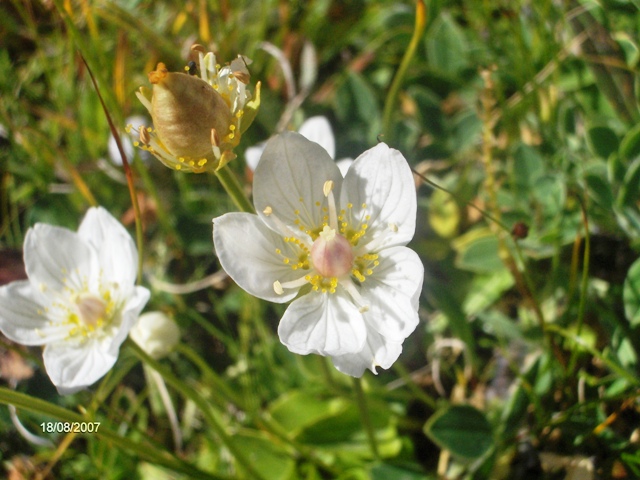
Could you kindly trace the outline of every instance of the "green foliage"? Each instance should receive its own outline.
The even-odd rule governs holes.
[[[18,383],[17,392],[0,389],[0,402],[18,405],[18,417],[29,430],[54,442],[56,448],[30,445],[16,434],[7,409],[0,409],[0,448],[4,469],[27,478],[50,467],[52,478],[254,479],[252,466],[266,479],[509,479],[569,477],[576,462],[587,461],[602,479],[640,477],[640,259],[640,126],[638,84],[640,6],[637,1],[514,1],[434,0],[427,3],[426,26],[393,99],[389,127],[383,121],[391,85],[412,39],[416,2],[338,1],[143,1],[55,2],[1,2],[0,9],[0,271],[7,282],[21,277],[18,258],[27,229],[38,221],[75,229],[90,203],[102,204],[133,232],[133,212],[122,168],[108,156],[109,127],[80,55],[88,61],[123,139],[127,117],[147,114],[133,95],[159,60],[179,71],[190,59],[188,49],[195,41],[215,50],[223,64],[241,53],[252,59],[250,90],[262,81],[262,103],[254,123],[245,133],[230,168],[248,193],[252,184],[243,151],[275,133],[276,125],[297,129],[305,118],[325,114],[335,130],[337,158],[355,157],[381,140],[398,149],[428,181],[416,177],[419,207],[414,247],[426,267],[420,306],[421,325],[407,340],[395,368],[363,377],[364,406],[349,379],[322,358],[292,355],[277,339],[277,324],[285,308],[251,298],[220,275],[211,240],[211,219],[236,208],[214,176],[176,174],[135,149],[131,155],[144,226],[144,284],[153,291],[149,308],[173,314],[183,334],[180,348],[159,363],[183,438],[177,447],[160,389],[127,346],[113,371],[89,391],[59,398],[41,372]],[[80,418],[102,421],[103,435],[46,435],[38,427],[41,421],[74,421]],[[305,41],[315,46],[317,75],[307,92],[299,81],[314,76],[299,57]],[[289,91],[280,62],[265,51],[263,41],[280,48],[292,69],[294,93]],[[7,346],[38,368],[39,352]]]
[[[474,460],[480,458],[488,452],[493,445],[493,431],[491,425],[480,411],[470,406],[461,406],[455,405],[443,410],[432,416],[425,426],[425,433],[442,448],[448,450],[455,456],[468,460]]]

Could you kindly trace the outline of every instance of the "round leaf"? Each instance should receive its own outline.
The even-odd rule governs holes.
[[[493,446],[493,434],[491,426],[482,412],[470,406],[456,405],[440,411],[430,418],[424,429],[426,434],[438,445],[442,448],[448,450],[455,456],[465,459],[475,460],[486,454]]]
[[[635,327],[640,325],[640,259],[637,259],[632,265],[627,275],[623,289],[623,299],[625,311],[625,314],[631,325]]]

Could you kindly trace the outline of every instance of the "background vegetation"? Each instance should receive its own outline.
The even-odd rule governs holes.
[[[524,0],[496,1],[434,0],[427,2],[426,24],[395,95],[391,87],[415,30],[416,4],[411,1],[328,0],[294,1],[4,0],[0,5],[0,268],[4,282],[19,278],[22,241],[29,226],[40,221],[75,229],[89,204],[101,204],[132,228],[133,215],[122,168],[112,161],[108,149],[109,127],[81,55],[91,67],[112,116],[123,129],[130,115],[147,113],[133,95],[159,60],[178,71],[190,60],[189,47],[197,41],[216,52],[223,63],[241,53],[251,58],[252,86],[262,80],[262,108],[238,149],[232,168],[250,189],[242,151],[275,133],[275,124],[296,129],[305,118],[318,114],[328,117],[336,133],[337,157],[355,157],[381,139],[401,151],[426,180],[418,178],[418,230],[411,246],[421,255],[426,272],[419,324],[395,367],[376,376],[366,372],[363,384],[369,416],[363,414],[354,384],[319,357],[290,355],[274,333],[284,307],[255,300],[220,275],[211,240],[211,218],[235,209],[214,176],[178,174],[135,151],[133,164],[144,223],[144,283],[153,290],[148,310],[161,310],[175,317],[183,336],[178,349],[157,365],[178,414],[184,440],[177,450],[149,361],[144,368],[131,344],[126,345],[114,370],[90,391],[60,398],[41,369],[39,351],[22,349],[4,342],[3,378],[29,398],[2,387],[2,403],[14,403],[24,427],[53,441],[52,446],[33,446],[16,434],[6,407],[0,408],[0,452],[9,478],[164,478],[363,479],[492,478],[640,478],[640,262],[640,124],[638,75],[640,14],[638,0]],[[75,436],[42,433],[40,422],[75,419],[102,421],[100,433]],[[19,352],[34,375],[16,373],[18,362],[10,352]],[[291,66],[293,84],[282,71]],[[280,61],[267,51],[281,50]]]

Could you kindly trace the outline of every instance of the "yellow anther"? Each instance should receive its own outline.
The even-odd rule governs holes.
[[[328,180],[324,183],[323,188],[323,193],[325,197],[328,197],[330,192],[332,191],[334,184],[335,183],[331,180]]]

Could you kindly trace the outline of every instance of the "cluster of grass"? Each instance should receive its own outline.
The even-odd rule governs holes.
[[[0,411],[0,457],[7,471],[30,478],[240,478],[285,479],[566,478],[640,478],[640,217],[639,4],[637,0],[517,0],[509,2],[438,0],[428,1],[425,29],[416,24],[416,3],[362,0],[264,1],[57,0],[38,2],[10,0],[0,3],[0,260],[4,278],[20,277],[11,253],[20,251],[27,228],[39,221],[75,229],[89,205],[102,205],[133,229],[133,215],[122,168],[112,161],[108,150],[109,126],[83,60],[90,66],[111,115],[123,129],[129,116],[146,113],[133,94],[159,60],[179,71],[189,62],[189,46],[201,42],[225,62],[241,53],[251,58],[252,87],[262,80],[262,107],[229,166],[251,190],[242,151],[275,133],[275,124],[296,128],[310,115],[326,115],[336,131],[337,157],[355,157],[381,139],[402,152],[418,173],[418,228],[411,246],[421,255],[426,273],[420,309],[421,321],[393,369],[364,376],[362,389],[320,357],[292,355],[280,344],[275,331],[284,307],[261,302],[218,276],[219,265],[212,250],[211,219],[235,208],[213,175],[183,175],[135,152],[132,160],[144,228],[144,283],[153,291],[148,310],[161,310],[175,317],[183,336],[178,349],[161,362],[139,362],[140,353],[129,343],[113,371],[90,391],[59,398],[42,371],[0,392],[3,403],[14,403],[25,427],[53,440],[56,446],[36,447],[17,437],[6,407]],[[41,421],[100,420],[101,432],[79,436],[42,433]],[[184,442],[176,450],[157,378],[150,367],[158,369],[178,414]],[[34,366],[40,362],[37,351],[18,350]],[[272,55],[277,46],[285,61]]]

